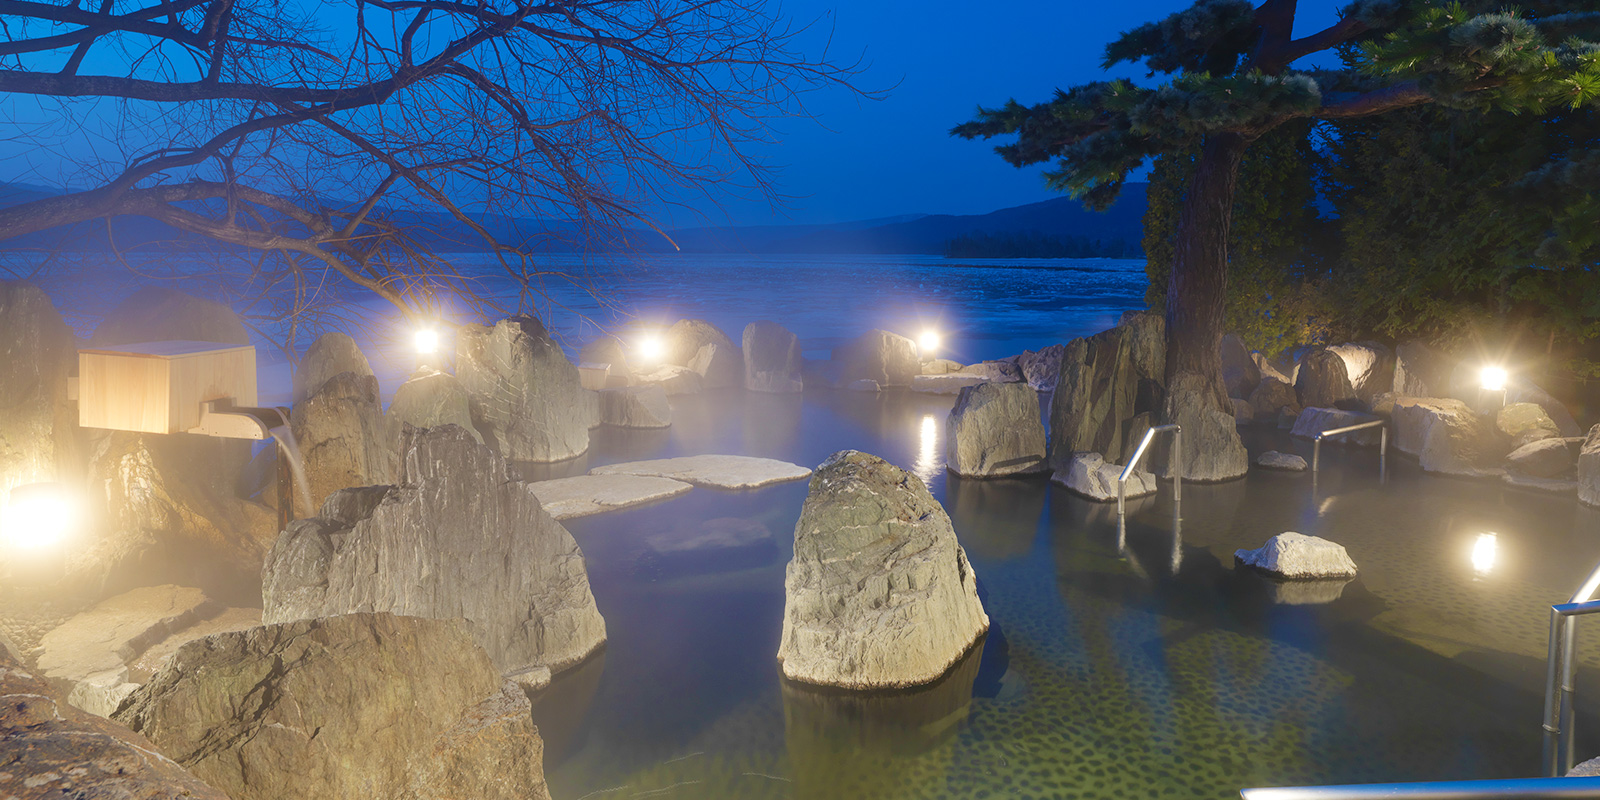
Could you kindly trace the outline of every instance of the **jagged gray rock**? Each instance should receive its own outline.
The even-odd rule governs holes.
[[[1369,406],[1374,398],[1393,389],[1395,370],[1395,360],[1393,352],[1383,344],[1375,342],[1360,342],[1339,344],[1329,347],[1328,351],[1338,355],[1345,363],[1347,377],[1358,399]]]
[[[1565,442],[1559,438],[1548,438],[1534,441],[1512,451],[1507,457],[1507,469],[1525,476],[1544,478],[1556,478],[1569,472],[1575,464],[1572,452]]]
[[[1507,444],[1490,425],[1459,400],[1444,398],[1421,398],[1397,397],[1392,414],[1396,449],[1417,457],[1425,471],[1472,477],[1496,474]]]
[[[574,458],[588,450],[590,410],[577,370],[536,318],[521,316],[500,321],[492,327],[465,325],[458,332],[457,377],[471,399],[473,422],[485,442],[508,460],[546,463]]]
[[[793,393],[803,391],[804,385],[801,375],[803,361],[797,337],[776,323],[763,320],[747,324],[742,337],[742,350],[744,358],[744,385],[747,390],[771,393]]]
[[[503,459],[455,425],[407,432],[399,484],[343,491],[331,496],[317,517],[296,521],[277,538],[263,571],[264,620],[270,623],[364,611],[377,611],[436,618],[464,617],[497,666],[508,672],[530,666],[547,666],[555,672],[578,663],[604,644],[605,624],[594,604],[581,551],[567,530],[543,510],[531,486],[511,476]]]
[[[969,365],[961,369],[958,374],[965,374],[981,376],[988,381],[998,383],[1020,382],[1024,380],[1021,369],[1014,362],[1003,361],[985,361]]]
[[[299,404],[318,391],[328,380],[341,373],[352,372],[361,376],[372,376],[374,373],[367,358],[352,337],[340,332],[328,332],[317,338],[308,349],[297,366],[293,379],[293,404]]]
[[[910,338],[886,331],[874,329],[833,350],[830,359],[839,365],[838,383],[844,384],[861,379],[875,380],[880,386],[909,386],[916,375],[921,374],[918,345]]]
[[[1534,383],[1524,378],[1513,378],[1509,384],[1504,398],[1506,403],[1532,403],[1542,408],[1553,423],[1560,436],[1569,437],[1581,435],[1582,430],[1565,404]]]
[[[422,367],[398,388],[391,402],[386,416],[388,427],[386,447],[397,447],[405,426],[409,425],[416,428],[430,428],[450,424],[459,426],[481,442],[481,436],[472,425],[470,399],[466,391],[454,376],[429,367]]]
[[[292,409],[291,425],[301,456],[306,481],[309,485],[309,498],[296,491],[296,516],[311,516],[326,497],[341,489],[393,482],[397,463],[397,456],[382,410],[377,379],[373,375],[348,371],[339,373],[328,379]]]
[[[701,376],[706,389],[717,389],[740,386],[742,382],[743,359],[738,348],[730,344],[708,343],[701,346],[695,355],[688,363],[688,368]]]
[[[1538,440],[1560,437],[1562,432],[1541,406],[1533,403],[1511,403],[1501,408],[1494,417],[1497,430],[1513,442],[1513,450]]]
[[[1175,463],[1181,466],[1183,480],[1199,482],[1219,482],[1239,477],[1247,473],[1249,465],[1248,454],[1239,436],[1233,414],[1217,407],[1215,397],[1206,381],[1198,375],[1184,374],[1168,389],[1165,419],[1181,426],[1182,453],[1176,458],[1163,459],[1156,463],[1162,470],[1156,474],[1169,478],[1175,475]]]
[[[784,624],[778,653],[784,675],[793,681],[855,689],[881,689],[926,685],[947,672],[985,634],[989,621],[977,596],[975,576],[947,515],[917,477],[864,452],[843,451],[830,456],[815,472],[795,532],[795,555],[787,567]]]
[[[1451,366],[1451,360],[1430,346],[1419,341],[1409,341],[1399,344],[1395,350],[1395,368],[1393,380],[1393,390],[1401,396],[1420,397],[1441,397],[1448,391]]]
[[[1076,453],[1065,469],[1056,471],[1052,476],[1052,481],[1085,498],[1099,502],[1109,502],[1117,500],[1119,478],[1124,466],[1106,462],[1098,452]],[[1125,490],[1125,500],[1155,494],[1158,487],[1155,475],[1142,469],[1130,474]]]
[[[1600,423],[1591,428],[1580,448],[1577,471],[1578,479],[1578,496],[1580,501],[1590,506],[1600,506]]]
[[[963,389],[946,420],[947,468],[956,474],[971,477],[997,477],[1048,471],[1046,433],[1041,419],[1037,392],[1027,383],[986,383]]]
[[[1239,336],[1235,334],[1227,334],[1222,339],[1219,347],[1223,378],[1230,397],[1249,400],[1262,378],[1261,370]]]
[[[145,736],[162,752],[235,800],[264,800],[268,798],[359,797],[381,800],[465,798],[548,800],[542,766],[543,749],[525,692],[503,679],[483,650],[473,643],[466,622],[362,613],[264,626],[245,631],[219,634],[185,645],[153,680],[130,697],[115,718]]]
[[[665,389],[657,384],[603,390],[600,394],[600,418],[602,424],[628,428],[664,428],[671,426],[672,410]]]
[[[1024,380],[1038,392],[1053,392],[1058,381],[1060,368],[1066,345],[1056,344],[1037,351],[1025,351],[1014,358],[1014,362],[1021,370]],[[933,374],[928,372],[925,364],[924,374]],[[960,369],[958,364],[956,372]]]
[[[1256,464],[1264,468],[1295,472],[1307,470],[1308,466],[1304,458],[1295,454],[1288,454],[1276,451],[1268,451],[1261,454],[1256,460]]]
[[[68,377],[76,370],[76,340],[45,293],[30,283],[0,280],[0,498],[17,485],[81,477],[85,447],[77,423],[77,410],[67,395]]]
[[[710,344],[718,345],[726,351],[735,352],[737,348],[725,332],[710,322],[700,319],[680,319],[668,328],[662,338],[664,363],[688,367],[703,346]]]
[[[1259,418],[1272,418],[1286,410],[1293,415],[1299,415],[1301,407],[1293,386],[1289,383],[1272,376],[1263,376],[1259,381],[1256,388],[1247,399]]]
[[[1327,348],[1316,348],[1306,354],[1300,361],[1295,388],[1300,405],[1305,408],[1350,408],[1359,401],[1347,373],[1345,360]]]
[[[1163,409],[1165,399],[1162,387],[1165,368],[1165,327],[1163,318],[1154,314],[1129,314],[1121,325],[1086,338],[1075,339],[1065,345],[1057,384],[1050,405],[1051,463],[1057,471],[1067,468],[1076,452],[1098,452],[1111,461],[1123,462],[1137,444],[1139,435]],[[1227,426],[1234,427],[1230,416]]]

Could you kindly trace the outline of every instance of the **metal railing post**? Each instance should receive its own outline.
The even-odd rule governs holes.
[[[1319,432],[1314,439],[1312,466],[1313,475],[1320,470],[1320,450],[1324,437],[1338,435],[1379,426],[1381,432],[1380,445],[1380,480],[1386,471],[1387,429],[1386,424],[1383,420],[1374,420],[1354,425]]]

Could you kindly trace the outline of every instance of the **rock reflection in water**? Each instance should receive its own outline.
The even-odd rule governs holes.
[[[929,787],[943,786],[953,761],[957,734],[967,720],[984,648],[980,641],[939,681],[917,690],[890,692],[851,692],[823,689],[784,680],[782,688],[787,749],[794,783],[793,797],[802,800],[920,797],[928,794]]]
[[[743,447],[739,452],[746,455],[762,455],[787,452],[793,449],[798,433],[804,396],[800,394],[775,394],[759,392],[746,392],[746,408],[743,420]]]
[[[948,479],[944,504],[960,540],[970,556],[979,560],[1000,560],[1022,557],[1031,550],[1039,528],[1048,488],[1041,479],[966,479],[951,475]]]
[[[605,664],[606,652],[602,649],[575,667],[556,675],[549,686],[533,698],[532,716],[544,743],[544,769],[548,771],[565,760],[579,747],[589,709],[599,687]]]

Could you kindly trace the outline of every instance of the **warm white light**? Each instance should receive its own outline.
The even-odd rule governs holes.
[[[1498,547],[1496,534],[1491,532],[1480,533],[1474,543],[1471,556],[1474,572],[1479,576],[1485,576],[1492,571],[1496,560]]]
[[[920,427],[919,446],[918,458],[913,471],[926,482],[932,480],[941,466],[938,462],[938,446],[939,442],[938,433],[939,423],[932,414],[923,416]]]
[[[77,528],[80,517],[80,507],[62,485],[54,483],[41,483],[19,486],[12,489],[7,503],[0,518],[0,539],[7,548],[36,551],[59,545]]]
[[[1480,372],[1480,377],[1482,388],[1489,391],[1500,391],[1505,389],[1508,377],[1507,371],[1503,368],[1496,366],[1484,366]]]
[[[931,355],[941,346],[941,339],[940,335],[937,331],[929,329],[922,332],[918,341],[920,350],[922,355]]]
[[[664,344],[660,336],[655,334],[647,334],[639,339],[637,345],[637,353],[641,361],[648,363],[660,361],[664,354]]]
[[[439,344],[439,336],[437,330],[430,328],[416,330],[414,340],[415,348],[420,355],[431,355],[437,352]]]

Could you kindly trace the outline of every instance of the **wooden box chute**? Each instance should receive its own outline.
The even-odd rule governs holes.
[[[230,401],[232,406],[254,407],[257,403],[256,353],[253,346],[191,341],[164,341],[79,350],[79,423],[83,427],[152,433],[199,432],[208,401]]]

